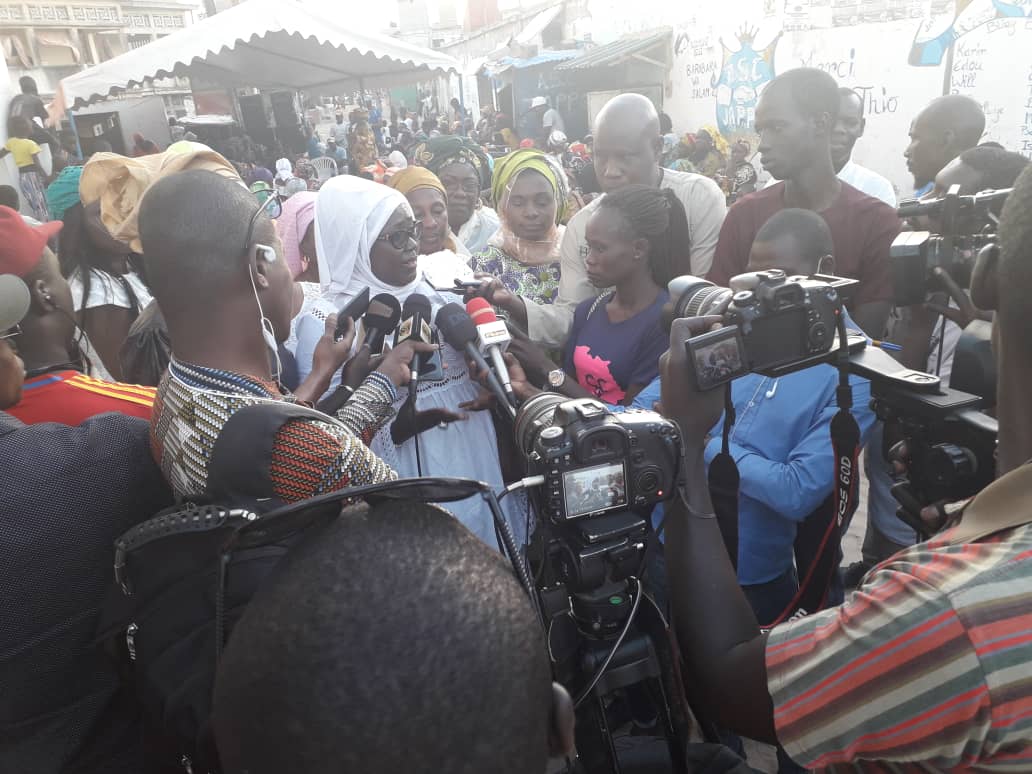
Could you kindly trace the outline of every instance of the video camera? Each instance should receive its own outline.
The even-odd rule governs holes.
[[[827,353],[835,340],[837,318],[842,308],[842,295],[858,284],[855,280],[825,275],[787,277],[782,270],[769,270],[738,276],[736,283],[744,280],[753,287],[736,292],[696,277],[682,276],[670,281],[668,290],[675,303],[676,317],[692,317],[712,314],[730,300],[723,314],[724,328],[687,340],[686,345],[698,389],[708,390],[751,372],[794,363]]]
[[[971,272],[979,250],[995,241],[999,221],[996,211],[1013,189],[987,190],[971,195],[960,196],[960,185],[953,185],[944,197],[928,200],[906,200],[900,203],[897,213],[900,218],[927,217],[935,219],[941,233],[937,234],[926,231],[904,231],[897,236],[890,248],[895,304],[905,306],[924,303],[928,292],[928,281],[934,268],[943,268],[962,287],[969,288]]]
[[[668,284],[678,318],[711,314],[730,296],[733,303],[722,316],[733,332],[722,335],[724,328],[683,342],[699,388],[710,389],[751,371],[775,378],[824,363],[840,369],[840,386],[851,373],[871,381],[872,406],[879,418],[898,425],[909,456],[908,477],[892,490],[902,506],[900,517],[912,526],[920,525],[920,509],[941,499],[956,500],[974,495],[992,480],[997,421],[978,410],[984,403],[982,397],[942,386],[938,377],[906,368],[881,349],[871,346],[865,334],[846,331],[840,289],[847,291],[855,282],[825,275],[784,278],[782,272],[761,272],[752,293],[737,293],[693,277],[677,277]],[[777,290],[795,285],[796,289],[779,300]],[[751,282],[745,274],[731,280],[737,286]],[[743,314],[735,301],[741,296],[747,314]],[[717,358],[710,356],[716,348],[722,348]]]

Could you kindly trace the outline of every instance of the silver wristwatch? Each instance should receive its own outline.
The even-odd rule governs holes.
[[[559,389],[565,382],[566,378],[566,374],[564,370],[560,368],[556,368],[548,373],[547,382],[544,389]]]

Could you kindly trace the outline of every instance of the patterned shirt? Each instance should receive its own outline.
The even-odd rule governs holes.
[[[859,590],[840,606],[773,628],[766,645],[767,685],[774,703],[777,737],[793,760],[809,768],[848,771],[934,771],[960,769],[981,772],[1032,771],[1032,525],[1027,524],[972,542],[950,541],[953,530],[905,550],[873,569]],[[1001,497],[1015,471],[987,488],[973,502],[991,503],[992,512],[1014,508]]]
[[[372,373],[334,418],[327,415],[326,421],[290,420],[278,430],[269,467],[275,495],[288,503],[351,486],[375,483],[396,478],[394,471],[366,447],[380,428],[395,415],[392,404],[398,395],[392,383],[380,373]],[[222,426],[238,409],[259,403],[289,399],[274,384],[249,376],[182,363],[173,359],[157,391],[151,423],[152,452],[177,497],[187,498],[207,491],[208,462]]]
[[[560,262],[556,261],[537,266],[525,266],[497,247],[491,246],[473,256],[470,262],[473,271],[487,273],[499,279],[508,290],[537,304],[551,304],[558,294],[560,271]]]

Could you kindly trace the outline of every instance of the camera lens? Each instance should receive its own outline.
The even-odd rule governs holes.
[[[531,398],[521,406],[514,421],[514,436],[516,445],[527,457],[531,452],[537,435],[545,428],[552,424],[555,407],[570,399],[565,396],[555,393],[545,392]]]
[[[720,304],[732,295],[732,291],[696,277],[684,276],[676,278],[670,282],[668,288],[672,298],[676,298],[675,307],[677,317],[693,317],[713,314]]]

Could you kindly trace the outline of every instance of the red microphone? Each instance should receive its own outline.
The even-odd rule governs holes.
[[[513,407],[517,405],[503,353],[512,339],[504,322],[500,321],[489,302],[485,298],[477,297],[467,302],[466,311],[477,327],[477,346],[480,352],[489,357],[507,398]]]

